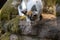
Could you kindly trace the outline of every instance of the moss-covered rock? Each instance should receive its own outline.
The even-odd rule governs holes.
[[[0,23],[0,27],[2,28],[2,30],[6,31],[6,30],[9,30],[9,28],[10,28],[10,31],[12,31],[12,32],[17,32],[18,29],[18,21],[17,21],[18,19],[16,17],[18,15],[18,10],[17,10],[18,4],[20,4],[20,0],[7,0],[3,7],[1,8],[1,12],[0,12],[0,21],[1,23]],[[7,24],[8,26],[5,26]],[[13,26],[10,25],[13,24]],[[8,29],[5,29],[7,27]],[[1,39],[1,40],[4,40],[4,39]],[[11,21],[12,19],[13,21]],[[11,28],[10,27],[11,27]],[[6,39],[7,40],[7,39]]]
[[[3,7],[2,6],[0,15],[1,19],[1,25],[3,26],[11,20],[11,19],[16,18],[16,16],[18,15],[18,11],[17,8],[19,3],[20,5],[20,0],[7,0]]]
[[[2,20],[9,20],[15,17],[16,17],[16,16],[18,13],[17,9],[15,9],[12,5],[13,0],[8,0],[2,8],[1,15]]]
[[[5,33],[5,34],[0,37],[0,40],[9,40],[10,33],[8,32]]]

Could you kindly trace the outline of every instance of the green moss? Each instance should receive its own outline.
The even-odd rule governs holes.
[[[0,40],[9,40],[10,33],[6,32],[5,34],[0,37]]]
[[[59,15],[60,17],[60,13],[56,13],[57,18]]]
[[[10,22],[13,24],[10,30],[15,33],[18,33],[19,29],[18,24],[19,26],[19,17],[17,17]],[[13,21],[13,22],[12,23],[12,21]]]
[[[6,27],[11,30],[12,32],[17,32],[18,29],[18,19],[16,17],[18,13],[18,10],[11,5],[12,2],[13,2],[13,0],[7,0],[7,2],[4,4],[4,6],[1,8],[1,15],[0,16],[1,16],[1,24],[2,26],[1,27],[3,28],[3,27]],[[8,26],[5,26],[7,24]],[[12,24],[13,24],[13,25]],[[12,26],[11,25],[12,25]],[[11,28],[10,28],[11,27]]]
[[[7,0],[7,1],[4,5],[1,10],[1,21],[2,23],[1,24],[3,25],[7,23],[12,19],[16,17],[18,13],[18,10],[14,8],[11,4],[13,1],[14,0]]]
[[[6,32],[6,33],[2,35],[0,39],[3,40],[9,40],[9,37],[11,33],[18,33],[19,29],[20,30],[18,26],[19,20],[19,16],[15,17],[17,18],[14,18],[6,23],[5,28],[6,26],[8,30],[9,28],[9,32]]]
[[[14,18],[6,23],[4,26],[8,29],[6,30],[12,33],[18,33],[19,29],[20,30],[18,26],[19,24],[19,16],[16,16],[18,17]]]

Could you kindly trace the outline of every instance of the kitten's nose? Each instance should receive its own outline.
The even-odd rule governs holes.
[[[37,15],[36,14],[30,17],[30,19],[31,21],[35,21],[37,19]]]

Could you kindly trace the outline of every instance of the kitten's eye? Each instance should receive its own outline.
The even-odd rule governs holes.
[[[35,21],[37,19],[37,15],[35,15],[37,14],[33,15],[30,17],[31,21]]]

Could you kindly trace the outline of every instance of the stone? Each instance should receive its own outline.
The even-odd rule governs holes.
[[[11,34],[10,36],[10,40],[18,40],[18,36],[14,34]]]

